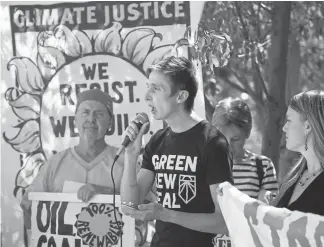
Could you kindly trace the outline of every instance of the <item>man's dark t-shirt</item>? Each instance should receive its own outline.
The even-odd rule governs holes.
[[[144,151],[142,168],[150,170],[155,173],[155,178],[158,196],[158,201],[163,207],[174,210],[191,213],[215,213],[215,208],[211,195],[209,185],[220,183],[226,181],[232,182],[231,174],[232,158],[228,143],[223,135],[216,128],[206,121],[201,121],[189,130],[181,133],[176,133],[172,131],[170,127],[159,131],[153,136],[146,146]],[[160,221],[156,221],[156,232],[153,238],[151,246],[158,247],[194,247],[201,246],[203,247],[212,246],[212,239],[215,234],[204,233],[192,230],[173,223]]]

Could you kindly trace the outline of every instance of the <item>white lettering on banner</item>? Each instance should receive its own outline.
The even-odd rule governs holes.
[[[255,246],[259,247],[266,246],[282,247],[289,246],[324,246],[324,217],[318,215],[293,211],[283,208],[277,208],[262,204],[258,201],[249,197],[226,182],[221,185],[223,192],[223,196],[218,196],[220,207],[230,234],[232,245],[236,246],[247,247]]]
[[[97,6],[89,6],[87,9],[87,22],[90,23],[96,23],[95,13],[96,7]]]
[[[83,11],[85,10],[85,7],[74,7],[73,10],[76,14],[76,22],[77,24],[81,24],[82,12]]]
[[[49,9],[35,9],[35,11],[27,9],[28,10],[18,10],[15,12],[13,20],[16,26],[20,28],[26,26],[28,27],[44,25],[58,25],[59,23],[63,25],[69,24],[73,25],[77,24],[81,24],[81,21],[84,17],[87,23],[97,23],[96,14],[96,6],[89,6],[85,7],[64,8],[61,19],[59,19],[59,13],[57,8]],[[133,3],[127,6],[127,9],[124,4],[112,5],[105,5],[104,8],[105,21],[104,25],[109,25],[112,21],[117,21],[121,22],[126,20],[131,21],[137,21],[141,16],[142,12],[144,20],[155,19],[159,19],[160,17],[169,18],[177,18],[186,16],[183,6],[183,2],[175,2],[174,5],[170,2],[163,2],[160,8],[158,2],[144,2],[142,3]],[[173,5],[173,9],[169,8]],[[153,15],[149,13],[153,13]]]
[[[175,16],[178,17],[184,17],[184,14],[183,3],[179,1],[174,2],[175,4]]]
[[[41,116],[40,123],[42,127],[41,137],[43,148],[47,157],[51,155],[53,149],[60,151],[65,147],[72,145],[69,140],[77,141],[78,133],[75,124],[75,107],[78,94],[88,89],[93,89],[97,88],[111,95],[113,103],[113,124],[106,134],[109,138],[109,142],[112,144],[120,141],[120,137],[132,118],[136,115],[138,109],[146,109],[147,107],[141,95],[144,90],[145,84],[136,82],[146,80],[145,75],[131,64],[121,58],[109,55],[95,55],[86,56],[66,65],[57,72],[53,77],[42,95]],[[161,123],[154,122],[151,126],[151,130]],[[69,71],[73,71],[72,75],[66,78],[66,75],[72,73]],[[118,70],[121,67],[125,68],[125,71]],[[50,142],[55,139],[55,143]]]
[[[73,16],[71,10],[69,8],[65,8],[67,9],[64,9],[63,15],[61,21],[63,22],[61,23],[69,24],[73,24]]]

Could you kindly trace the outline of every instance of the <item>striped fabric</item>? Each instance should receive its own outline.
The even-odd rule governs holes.
[[[239,189],[239,190],[253,198],[258,198],[260,188],[264,190],[270,191],[274,193],[278,193],[278,185],[275,168],[271,160],[265,156],[257,155],[251,152],[246,150],[247,157],[238,163],[234,163],[232,173],[233,171],[233,175],[234,183],[235,187]],[[264,174],[261,186],[260,187],[259,181],[259,177],[258,177],[256,161],[255,160],[256,156],[261,157],[263,168]]]

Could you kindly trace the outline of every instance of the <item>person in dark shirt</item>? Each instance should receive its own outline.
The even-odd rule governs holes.
[[[218,205],[216,191],[218,184],[227,181],[232,182],[231,174],[232,158],[228,142],[221,132],[207,121],[199,119],[192,110],[197,91],[197,84],[194,73],[194,67],[188,59],[181,57],[169,57],[150,67],[148,74],[148,90],[145,97],[154,118],[158,120],[164,120],[169,124],[167,128],[157,131],[151,138],[145,147],[141,171],[136,175],[136,161],[140,152],[142,136],[149,123],[145,123],[139,131],[133,120],[124,133],[132,141],[126,149],[124,169],[121,185],[122,211],[137,219],[146,220],[156,220],[156,231],[150,246],[159,247],[183,247],[212,246],[212,239],[215,233],[228,233]],[[158,197],[158,203],[142,204],[145,197],[155,181]]]
[[[290,210],[296,210],[301,212],[317,214],[324,217],[324,201],[322,196],[324,183],[324,151],[323,147],[324,143],[324,91],[320,90],[311,90],[313,91],[303,92],[294,96],[291,100],[286,115],[286,122],[283,129],[286,135],[286,145],[287,149],[301,153],[301,158],[285,177],[279,189],[279,193],[271,204],[277,207],[284,207]]]

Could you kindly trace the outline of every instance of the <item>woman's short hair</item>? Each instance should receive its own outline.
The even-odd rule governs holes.
[[[247,138],[249,137],[251,132],[252,126],[252,117],[250,109],[246,102],[238,98],[234,99],[230,97],[219,101],[215,108],[212,119],[212,124],[218,127],[227,126],[232,124],[243,130],[245,133]]]
[[[322,163],[324,160],[324,148],[323,150],[324,144],[324,91],[320,90],[310,90],[312,91],[303,92],[293,96],[290,102],[289,106],[294,110],[298,112],[304,120],[308,120],[309,123],[313,132],[313,145],[315,153]]]

